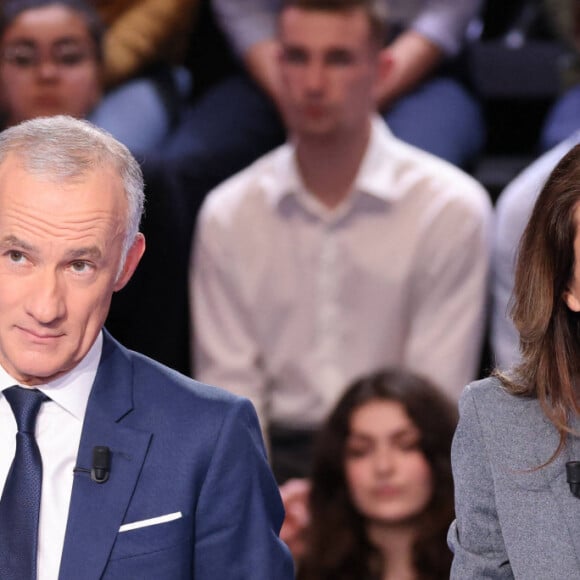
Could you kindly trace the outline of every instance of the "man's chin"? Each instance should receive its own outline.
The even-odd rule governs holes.
[[[12,372],[9,369],[5,369],[24,385],[35,385],[47,383],[66,373],[68,370],[63,370],[67,365],[58,363],[57,361],[48,361],[38,360],[42,357],[37,356],[32,360],[17,361]]]

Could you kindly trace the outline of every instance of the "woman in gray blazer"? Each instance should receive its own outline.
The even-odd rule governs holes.
[[[508,373],[495,372],[493,377],[468,385],[460,399],[460,419],[452,447],[452,460],[455,488],[456,519],[449,530],[448,541],[454,555],[451,578],[464,580],[470,578],[543,580],[580,578],[580,493],[572,483],[575,476],[572,462],[580,460],[580,273],[580,145],[573,148],[556,166],[540,194],[520,243],[511,316],[520,335],[522,363]]]

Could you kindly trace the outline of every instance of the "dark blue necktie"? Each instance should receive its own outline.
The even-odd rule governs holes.
[[[15,386],[4,390],[3,393],[11,407],[17,423],[16,450],[0,501],[0,578],[8,580],[36,580],[36,562],[38,539],[38,526],[42,479],[42,464],[39,449],[34,436],[36,418],[41,405],[48,398],[38,390]]]

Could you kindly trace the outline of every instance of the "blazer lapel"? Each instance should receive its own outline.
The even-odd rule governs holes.
[[[122,424],[122,420],[132,409],[132,386],[133,376],[130,363],[122,349],[105,333],[101,362],[88,403],[77,459],[77,467],[90,469],[92,461],[92,450],[94,446],[108,446],[112,454],[110,476],[106,483],[97,483],[92,481],[89,473],[80,472],[75,473],[59,576],[59,580],[95,580],[101,577],[126,511],[149,447],[151,433],[135,430]]]
[[[537,522],[539,513],[542,519],[542,526],[537,535],[537,544],[528,543],[526,549],[535,551],[532,558],[542,554],[547,542],[543,538],[547,538],[558,546],[558,554],[552,553],[549,557],[557,559],[557,577],[562,578],[575,578],[580,570],[580,500],[573,495],[566,480],[566,462],[575,458],[580,460],[580,439],[569,436],[565,448],[555,459],[540,469],[529,469],[542,465],[552,456],[558,445],[559,437],[557,431],[551,422],[546,418],[537,401],[521,399],[516,405],[517,415],[511,415],[512,423],[502,422],[509,435],[521,444],[501,446],[503,450],[510,454],[505,463],[511,470],[511,479],[521,487],[532,492],[549,491],[554,501],[546,503],[539,500],[537,504],[529,506],[533,521]],[[571,424],[572,429],[580,429],[580,421],[575,420]],[[528,500],[535,495],[527,495]]]
[[[567,528],[576,557],[576,570],[580,570],[580,499],[573,495],[567,482],[566,469],[566,461],[580,461],[580,438],[575,436],[569,435],[566,449],[563,451],[561,459],[558,463],[557,475],[551,482],[551,488],[559,502],[562,516],[562,526]],[[580,421],[576,417],[571,425],[574,430],[580,429]]]

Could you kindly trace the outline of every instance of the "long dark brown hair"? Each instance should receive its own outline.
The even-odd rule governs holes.
[[[548,462],[554,459],[563,448],[569,428],[567,419],[571,413],[580,413],[575,384],[580,372],[580,316],[568,308],[564,296],[573,280],[575,259],[574,244],[578,229],[576,211],[580,202],[580,146],[576,145],[564,156],[552,172],[541,191],[519,245],[511,312],[511,316],[520,335],[521,363],[510,373],[495,372],[512,394],[537,398],[547,418],[553,423],[560,433],[559,445]]]
[[[448,578],[452,556],[446,544],[446,532],[453,518],[453,485],[450,461],[450,449],[457,418],[455,408],[434,385],[419,376],[398,370],[384,370],[361,379],[353,384],[341,398],[317,437],[311,481],[310,505],[311,523],[306,535],[306,554],[298,565],[298,580],[372,580],[380,578],[384,568],[378,549],[370,543],[366,530],[366,520],[353,505],[345,476],[345,450],[353,412],[373,399],[400,402],[420,432],[420,446],[431,468],[433,479],[433,494],[427,507],[418,519],[418,536],[413,547],[413,560],[417,577],[421,580],[442,580]]]

